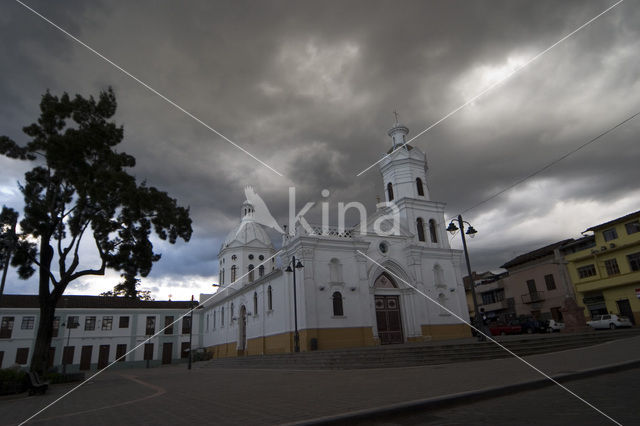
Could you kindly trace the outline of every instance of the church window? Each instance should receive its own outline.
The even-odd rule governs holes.
[[[221,309],[221,326],[224,326],[224,319],[225,315],[224,308],[223,306]]]
[[[259,255],[259,257],[258,257],[260,261],[263,261],[264,259],[264,255]]]
[[[272,294],[272,287],[270,286],[269,285],[267,290],[268,306],[268,310],[272,310],[273,308],[272,299],[273,301]]]
[[[249,273],[248,278],[249,282],[253,282],[254,280],[254,265],[250,264],[248,267],[248,271]]]
[[[220,283],[221,285],[224,284],[224,267],[221,271],[220,276]]]
[[[253,254],[249,254],[248,257],[249,260],[253,260],[254,259],[254,255]]]
[[[424,189],[422,180],[418,177],[416,180],[417,192],[419,196],[424,196]]]
[[[343,281],[342,274],[342,266],[337,258],[332,258],[329,263],[330,271],[330,282],[335,282],[333,283],[341,282]]]
[[[337,292],[334,292],[332,297],[333,305],[333,316],[343,316],[343,301],[341,293],[336,291]]]
[[[435,264],[434,269],[433,268],[434,276],[434,282],[436,287],[439,287],[444,286],[444,274],[443,270],[440,265]]]
[[[212,313],[213,320],[213,324],[212,328],[215,329],[216,327],[216,313],[215,309]]]
[[[259,277],[260,277],[264,276],[264,272],[265,270],[264,265],[260,265],[258,269],[258,271]]]
[[[258,314],[258,297],[257,292],[254,292],[253,299],[253,311],[254,316]]]
[[[424,224],[423,220],[422,218],[418,218],[416,222],[418,238],[418,240],[423,242],[425,241]]]
[[[231,283],[235,282],[237,273],[237,266],[235,265],[234,264],[231,268]]]
[[[386,254],[388,251],[388,244],[385,242],[381,242],[379,245],[379,249],[381,253]]]
[[[429,221],[429,228],[431,241],[432,243],[436,243],[438,242],[437,235],[437,229],[435,220],[431,219]]]
[[[237,255],[232,255],[231,259],[234,261],[237,260]]]
[[[230,324],[233,320],[234,314],[234,306],[233,301],[230,305]]]
[[[388,202],[389,201],[393,201],[394,197],[393,188],[393,186],[391,182],[390,181],[387,185]]]

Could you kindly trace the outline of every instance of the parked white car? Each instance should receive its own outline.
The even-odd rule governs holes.
[[[587,325],[595,329],[615,329],[621,327],[632,327],[632,323],[628,318],[620,316],[613,314],[609,314],[605,315],[598,315],[594,316],[592,320],[587,322]]]
[[[552,319],[551,318],[548,322],[548,326],[547,331],[551,333],[552,332],[558,332],[563,329],[565,328],[565,324],[561,322],[558,322]]]

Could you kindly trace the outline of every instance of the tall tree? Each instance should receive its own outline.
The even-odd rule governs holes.
[[[149,301],[154,300],[149,290],[139,290],[137,287],[140,281],[135,275],[131,275],[127,273],[124,273],[120,275],[124,280],[114,286],[113,290],[107,291],[100,294],[101,296],[112,297],[122,297],[135,298],[140,300]]]
[[[13,260],[19,264],[18,274],[27,279],[35,264],[38,270],[40,318],[36,342],[30,368],[41,373],[45,370],[48,360],[56,304],[70,283],[84,276],[101,275],[109,268],[134,276],[147,276],[160,255],[154,252],[150,236],[152,229],[160,239],[175,243],[178,238],[189,241],[192,231],[188,208],[179,207],[175,199],[144,182],[140,184],[126,171],[135,165],[135,158],[115,148],[123,140],[123,128],[112,121],[117,106],[114,92],[110,89],[101,92],[97,100],[92,96],[87,98],[77,95],[72,100],[66,93],[59,97],[45,92],[40,103],[40,116],[36,122],[22,129],[32,139],[22,146],[5,136],[0,136],[0,153],[11,158],[34,162],[34,167],[25,174],[24,184],[18,185],[24,197],[24,218],[19,222],[22,234],[38,241],[38,250],[30,252],[18,246]],[[85,238],[93,239],[99,260],[95,268],[80,268],[80,243]]]

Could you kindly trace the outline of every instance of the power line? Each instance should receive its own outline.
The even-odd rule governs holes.
[[[579,151],[593,143],[614,130],[640,115],[640,110],[634,114],[630,116],[593,138],[574,149],[547,164],[541,168],[531,173],[487,198],[460,212],[460,214],[463,214],[482,205],[535,176],[550,168],[556,164]]]

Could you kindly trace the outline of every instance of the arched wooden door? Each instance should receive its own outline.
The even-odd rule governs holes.
[[[401,311],[400,306],[400,297],[396,294],[383,294],[381,291],[380,294],[375,294],[375,301],[376,319],[379,339],[381,344],[395,344],[404,342]],[[376,280],[374,286],[377,289],[393,289],[397,287],[393,279],[387,274],[382,273]]]

